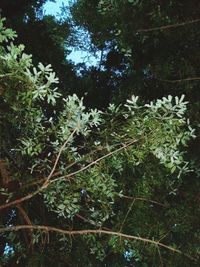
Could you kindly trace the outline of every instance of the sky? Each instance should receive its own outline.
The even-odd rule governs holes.
[[[67,0],[56,0],[55,3],[53,2],[48,1],[44,6],[45,12],[45,14],[49,14],[57,16],[56,15],[58,12],[59,14],[60,8],[61,5],[62,7],[62,3],[67,4],[69,4],[69,1]]]
[[[72,48],[72,52],[67,56],[67,59],[72,60],[75,64],[80,63],[86,63],[87,66],[96,65],[98,64],[98,54],[97,57],[96,57],[89,53],[81,50],[75,50],[75,48]],[[61,5],[62,7],[63,2],[65,6],[69,4],[69,0],[55,0],[55,2],[52,2],[48,1],[44,6],[44,14],[47,15],[52,15],[56,16],[59,14],[60,10]]]

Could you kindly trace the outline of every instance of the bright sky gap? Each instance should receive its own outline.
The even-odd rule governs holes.
[[[67,59],[73,61],[73,63],[77,64],[80,63],[84,63],[88,66],[93,66],[98,65],[99,60],[100,56],[100,53],[97,53],[96,57],[92,54],[88,52],[82,50],[78,50],[73,47],[72,46],[72,51],[67,57]],[[47,15],[51,15],[55,16],[55,17],[59,15],[61,6],[64,4],[65,6],[69,5],[69,1],[68,0],[62,1],[64,0],[55,0],[55,2],[47,1],[44,6],[44,14]]]

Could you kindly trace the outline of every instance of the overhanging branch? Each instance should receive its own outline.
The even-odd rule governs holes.
[[[181,251],[170,246],[168,246],[158,241],[153,240],[136,236],[125,234],[119,232],[104,230],[100,229],[94,230],[89,229],[85,230],[73,230],[71,231],[49,226],[37,225],[19,225],[15,226],[2,228],[0,228],[0,232],[9,232],[23,230],[27,229],[28,230],[34,230],[38,231],[51,232],[72,236],[76,236],[94,234],[103,234],[113,236],[115,236],[126,239],[139,241],[161,247],[166,249],[174,253],[179,253],[177,254],[183,255],[190,259],[191,260],[196,261],[198,260],[194,257],[184,253]]]
[[[189,25],[195,23],[200,22],[200,21],[199,17],[198,19],[190,20],[192,21],[187,21],[179,23],[166,25],[158,27],[156,27],[145,29],[140,29],[135,32],[141,33],[144,32],[151,32],[159,30],[165,30],[174,28],[181,27],[187,25]]]

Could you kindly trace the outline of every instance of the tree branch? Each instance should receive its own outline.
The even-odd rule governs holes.
[[[71,134],[69,136],[60,149],[58,155],[56,159],[53,167],[49,175],[45,181],[43,185],[43,186],[48,185],[49,181],[54,173],[58,163],[61,155],[64,149],[69,141],[73,136],[77,129],[76,127]]]
[[[151,28],[147,29],[140,29],[135,32],[139,32],[137,33],[145,32],[151,32],[159,30],[165,30],[175,28],[180,27],[191,24],[195,23],[200,22],[200,19],[194,19],[194,20],[182,22],[182,23],[171,24],[158,27]]]
[[[58,233],[71,236],[74,235],[79,235],[98,234],[102,234],[114,236],[119,236],[117,237],[133,240],[140,241],[164,248],[174,253],[179,253],[177,254],[183,255],[190,259],[194,261],[197,261],[197,259],[190,255],[186,254],[181,251],[170,246],[168,246],[158,241],[153,240],[136,236],[125,234],[119,232],[104,230],[100,229],[96,230],[87,229],[89,230],[73,230],[71,231],[49,226],[37,225],[19,225],[15,226],[2,228],[0,228],[0,232],[7,232],[23,230],[28,229],[28,230],[32,230],[50,232]]]
[[[8,185],[11,180],[11,178],[8,172],[6,167],[7,167],[6,161],[2,159],[0,159],[0,179],[1,177],[0,182],[2,185],[3,186],[4,186]]]
[[[130,200],[134,200],[137,201],[135,200],[143,201],[158,205],[164,207],[168,207],[164,204],[153,200],[146,199],[148,198],[140,197],[134,197],[122,195],[119,196],[119,197]]]
[[[0,210],[11,207],[28,200],[32,198],[43,191],[45,189],[51,184],[59,180],[65,180],[70,178],[81,172],[86,170],[95,165],[102,160],[109,157],[114,154],[134,144],[139,141],[138,139],[130,142],[113,151],[110,152],[94,161],[85,166],[77,171],[70,173],[70,174],[59,177],[53,180],[48,180],[48,183],[43,183],[43,184],[40,188],[33,192],[23,197],[10,202],[4,204],[0,206]],[[50,175],[49,176],[51,179]]]
[[[163,82],[174,83],[178,83],[188,81],[195,81],[200,80],[200,77],[188,77],[190,78],[186,78],[174,80],[162,79],[156,78],[156,80]]]
[[[25,223],[27,224],[25,225],[32,225],[32,223],[29,217],[26,212],[22,206],[22,205],[19,204],[16,206],[19,211],[24,222]],[[30,228],[28,235],[26,242],[27,240],[27,247],[29,247],[31,252],[33,252],[33,244],[32,235],[32,231]]]
[[[137,138],[137,140],[133,140],[133,141],[126,144],[125,144],[119,148],[113,151],[112,151],[105,155],[90,163],[84,167],[70,174],[59,177],[49,182],[52,183],[53,183],[59,180],[64,180],[72,177],[73,176],[74,176],[79,173],[88,169],[94,165],[95,165],[102,160],[113,155],[114,154],[130,146],[139,141]]]
[[[96,223],[86,218],[79,214],[76,214],[75,216],[80,219],[86,223],[88,223],[94,226],[98,226],[95,224]],[[109,231],[112,230],[106,227],[101,227],[101,229]]]

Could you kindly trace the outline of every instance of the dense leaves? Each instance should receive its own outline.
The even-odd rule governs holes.
[[[66,42],[65,33],[70,35],[69,24],[57,21],[51,17],[37,17],[35,11],[28,14],[28,19],[21,28],[37,33],[41,31],[41,42],[27,41],[27,51],[24,45],[18,43],[15,32],[4,26],[5,21],[0,22],[0,147],[1,151],[0,170],[0,189],[1,211],[0,245],[1,264],[8,266],[184,266],[199,266],[199,256],[199,173],[198,152],[194,152],[197,141],[199,119],[197,115],[199,103],[197,88],[199,80],[176,83],[167,80],[194,77],[198,74],[198,60],[185,46],[194,47],[192,40],[198,43],[198,26],[197,22],[176,27],[170,30],[143,30],[169,24],[174,25],[181,22],[198,19],[197,11],[189,2],[171,1],[169,5],[161,3],[134,1],[95,1],[79,0],[72,6],[73,22],[71,26],[80,25],[90,32],[94,47],[103,52],[99,67],[80,68],[79,76],[72,71],[70,77],[65,74],[66,60],[63,69],[59,67],[59,62],[63,62]],[[23,229],[15,232],[13,227],[21,225],[46,227],[32,231]],[[88,93],[85,99],[74,94],[70,95],[64,90],[65,86],[72,86],[68,90],[83,95],[83,86]],[[70,231],[63,233],[49,233],[47,226]],[[52,65],[59,74],[59,79],[53,70]],[[71,234],[75,230],[83,230],[83,232]],[[94,234],[93,230],[104,231]],[[52,49],[43,50],[45,46]],[[138,93],[140,98],[132,94]]]
[[[140,94],[144,99],[150,99],[168,94],[177,95],[184,93],[194,102],[199,105],[196,101],[199,97],[198,80],[190,78],[198,78],[199,74],[199,50],[198,46],[199,42],[199,15],[198,13],[199,1],[170,1],[169,3],[164,1],[135,1],[121,0],[117,1],[107,0],[98,1],[80,0],[75,3],[72,7],[72,11],[76,25],[82,26],[90,32],[92,40],[96,47],[104,52],[104,57],[103,64],[106,69],[112,70],[113,75],[117,72],[122,74],[121,82],[115,87],[115,93],[118,92],[120,98],[129,96],[132,93]],[[126,67],[122,73],[122,68],[125,61]],[[181,81],[188,78],[190,80]]]

